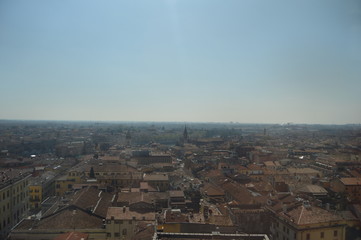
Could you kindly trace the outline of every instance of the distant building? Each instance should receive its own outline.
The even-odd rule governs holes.
[[[183,191],[173,190],[174,191],[169,191],[169,204],[171,208],[175,209],[179,209],[185,211],[186,209],[186,201],[185,196]]]
[[[172,159],[171,155],[167,154],[151,154],[150,151],[146,150],[142,150],[140,151],[133,151],[132,154],[133,159],[135,159],[139,165],[148,165],[156,163],[172,163]]]
[[[56,146],[56,154],[57,156],[68,157],[72,157],[79,156],[83,154],[85,150],[85,145],[84,141],[74,141],[72,142],[68,142],[62,143]]]
[[[215,185],[209,183],[205,183],[203,187],[201,189],[201,193],[204,199],[209,202],[214,203],[220,203],[224,202],[225,197],[225,193],[223,189]]]
[[[125,239],[131,239],[138,232],[139,226],[143,223],[154,224],[155,220],[155,213],[153,212],[143,213],[139,213],[131,210],[127,207],[109,207],[106,218],[106,231],[108,240]]]
[[[165,191],[169,190],[169,186],[170,186],[169,182],[169,178],[167,174],[144,174],[143,179],[144,182],[148,182],[148,184],[156,189],[158,189],[158,191]]]
[[[344,192],[347,194],[348,200],[352,203],[361,203],[361,178],[340,178],[335,181],[335,185],[336,185],[338,190],[340,190],[340,192]]]
[[[168,208],[169,194],[168,192],[120,192],[118,195],[117,206],[120,207],[125,207],[123,206],[129,207],[129,210],[141,213],[145,212],[149,212],[160,211],[164,208]]]
[[[232,202],[228,204],[227,209],[229,215],[232,220],[233,224],[238,227],[238,231],[242,232],[253,233],[269,233],[270,218],[268,212],[264,208],[259,205],[241,205]]]

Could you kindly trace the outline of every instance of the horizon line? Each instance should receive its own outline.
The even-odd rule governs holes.
[[[228,122],[220,121],[219,122],[213,121],[208,121],[210,122],[204,121],[167,121],[137,120],[59,120],[39,119],[0,119],[0,122],[8,121],[29,122],[75,122],[82,123],[80,122],[95,123],[163,123],[186,124],[231,124],[229,125],[236,124],[245,125],[249,124],[260,125],[336,125],[340,126],[347,125],[361,125],[361,123],[299,123],[295,122],[273,123],[250,122],[226,121]]]

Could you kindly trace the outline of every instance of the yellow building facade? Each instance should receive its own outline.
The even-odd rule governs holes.
[[[29,188],[29,199],[30,207],[33,208],[39,208],[41,203],[43,200],[42,193],[43,195],[43,190],[41,185],[30,185]]]
[[[61,177],[55,180],[55,192],[56,196],[60,196],[64,195],[67,191],[71,191],[72,189],[74,184],[82,183],[82,178],[83,174],[81,172],[75,171],[69,171],[68,174]]]
[[[5,239],[9,233],[12,227],[20,221],[27,215],[29,207],[28,184],[28,179],[30,178],[30,174],[14,174],[15,170],[14,172],[6,174],[6,172],[0,174],[6,175],[6,178],[2,177],[0,179],[8,179],[0,181],[0,239]]]
[[[286,239],[291,240],[326,240],[330,239],[335,240],[346,240],[346,227],[353,225],[352,221],[343,218],[342,216],[328,210],[306,204],[307,205],[302,205],[286,207],[281,211],[273,214],[271,224],[271,232],[274,240],[282,240]]]

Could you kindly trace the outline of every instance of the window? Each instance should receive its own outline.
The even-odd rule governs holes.
[[[123,229],[122,234],[123,235],[127,235],[127,229]]]
[[[337,229],[336,231],[335,229],[334,232],[333,236],[336,237],[337,237],[338,233]]]
[[[324,238],[324,232],[321,232],[320,234],[320,238]]]
[[[310,240],[310,233],[307,233],[306,238],[306,240]]]

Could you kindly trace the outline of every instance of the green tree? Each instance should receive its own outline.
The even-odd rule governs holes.
[[[90,172],[89,178],[90,177],[91,178],[95,178],[95,175],[93,167],[91,167]]]

